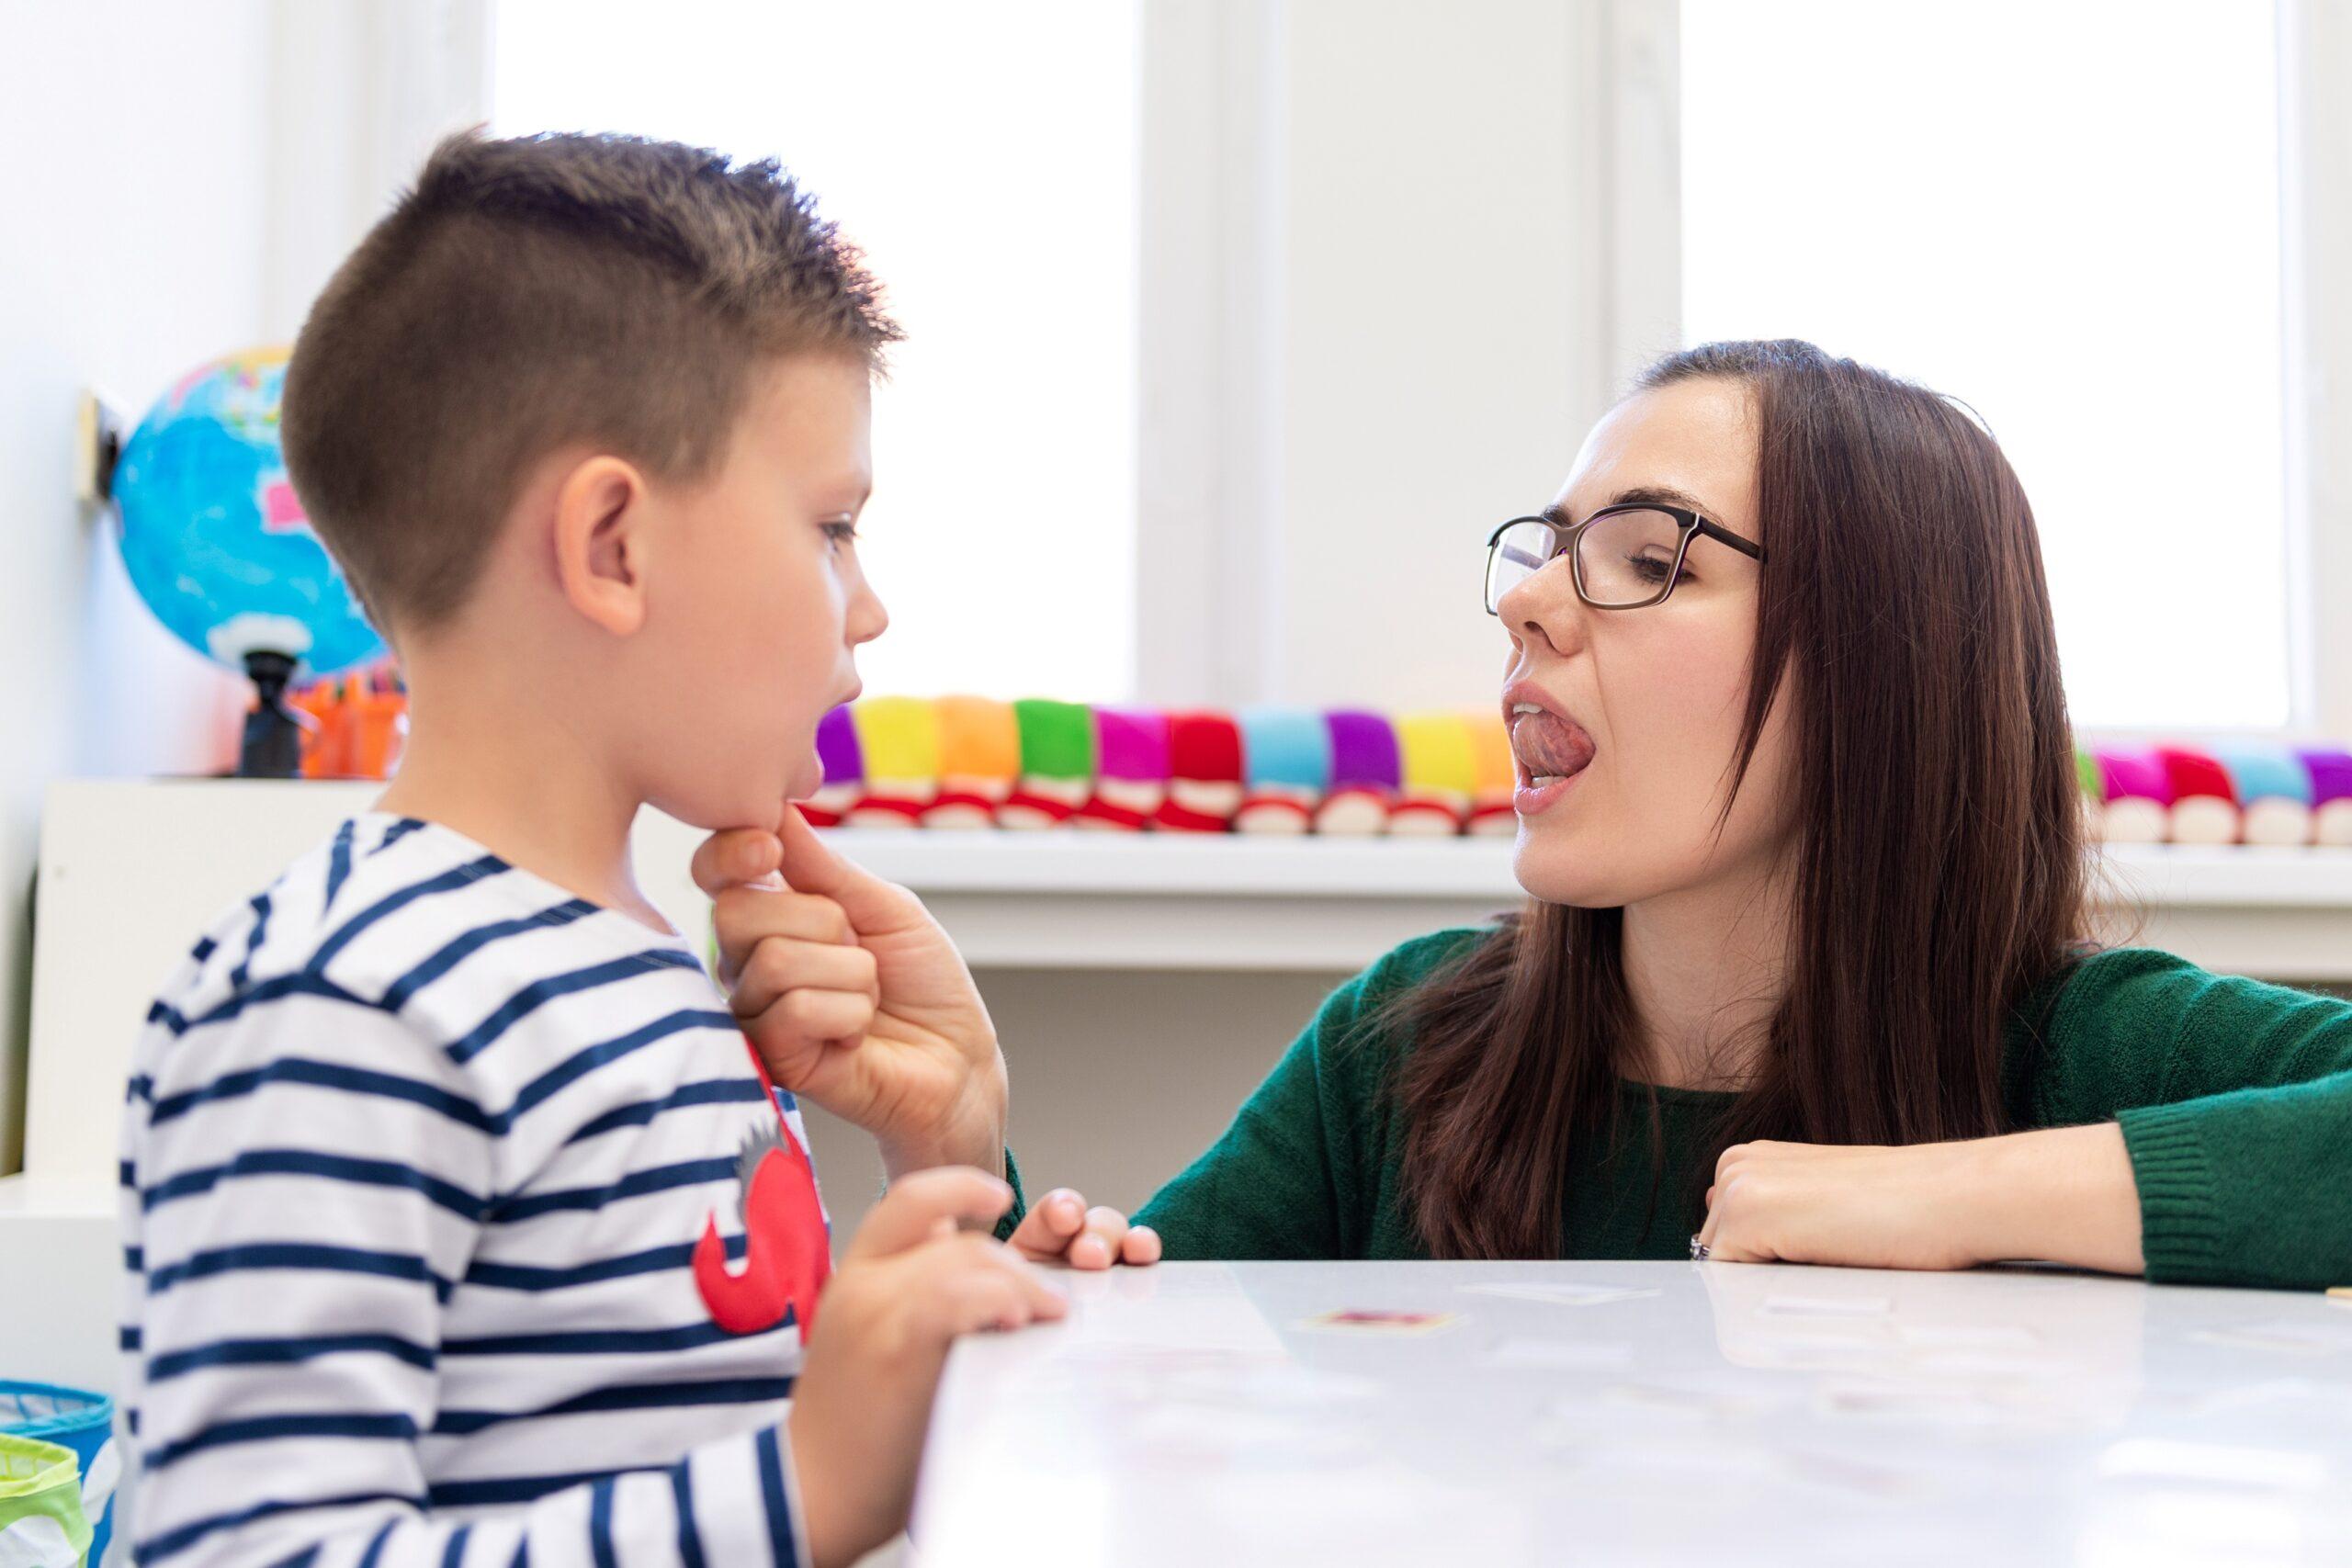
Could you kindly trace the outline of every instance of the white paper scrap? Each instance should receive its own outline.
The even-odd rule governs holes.
[[[1658,1296],[1662,1292],[1656,1288],[1631,1288],[1577,1282],[1540,1282],[1531,1281],[1474,1284],[1462,1287],[1464,1292],[1567,1306],[1584,1307]]]

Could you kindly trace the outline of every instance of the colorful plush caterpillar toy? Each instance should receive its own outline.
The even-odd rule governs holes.
[[[2104,748],[2077,753],[2087,818],[2106,842],[2290,847],[2352,845],[2352,754],[2333,747],[2287,750],[2238,745],[2209,751],[2188,747]]]
[[[801,810],[817,826],[1032,830],[1072,826],[1103,831],[1252,835],[1442,836],[1514,834],[1518,768],[1500,716],[1485,710],[1419,711],[1393,717],[1373,710],[1260,706],[1233,713],[956,697],[873,697],[826,715],[817,733],[825,782]],[[2352,751],[2334,747],[2285,748],[2239,744],[2218,748],[2099,746],[2076,752],[2086,823],[2105,842],[2352,847]]]

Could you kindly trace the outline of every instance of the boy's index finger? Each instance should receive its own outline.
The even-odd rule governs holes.
[[[775,834],[758,829],[724,829],[710,835],[697,847],[691,860],[691,874],[699,889],[712,897],[731,886],[755,882],[779,868],[783,849]]]

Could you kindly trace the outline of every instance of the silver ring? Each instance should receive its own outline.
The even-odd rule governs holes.
[[[1690,1258],[1694,1261],[1705,1261],[1711,1258],[1711,1247],[1702,1241],[1698,1235],[1694,1235],[1690,1239]]]

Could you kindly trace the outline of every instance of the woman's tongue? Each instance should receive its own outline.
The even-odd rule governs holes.
[[[1511,739],[1516,755],[1533,781],[1573,776],[1589,763],[1595,752],[1591,739],[1582,728],[1549,713],[1538,712],[1521,715],[1512,726]]]

